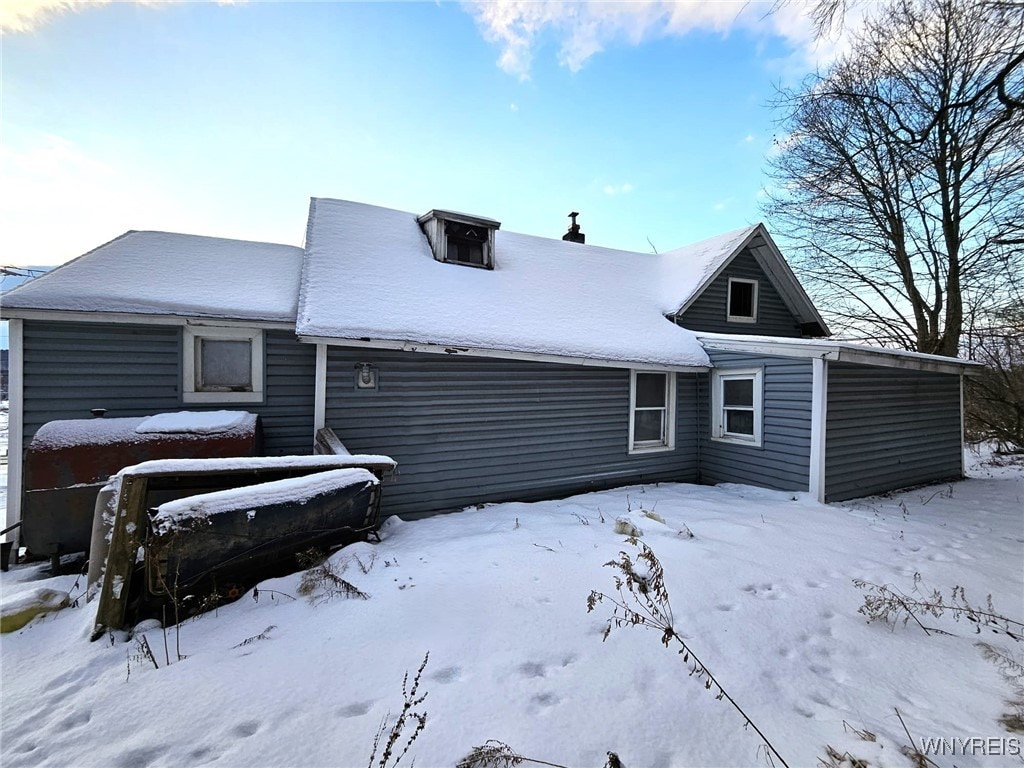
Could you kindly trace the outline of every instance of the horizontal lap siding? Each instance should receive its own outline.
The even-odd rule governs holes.
[[[811,420],[812,370],[811,361],[723,352],[707,349],[713,364],[719,369],[763,367],[763,397],[762,448],[718,441],[710,439],[711,409],[710,374],[700,376],[698,403],[700,419],[700,481],[706,483],[736,482],[781,490],[808,491],[809,475]]]
[[[829,362],[828,373],[825,467],[826,501],[838,501],[913,485],[959,477],[962,472],[959,377],[955,375],[862,366]]]
[[[352,452],[381,453],[395,458],[399,466],[399,480],[383,489],[384,514],[414,517],[483,502],[545,498],[635,482],[692,481],[696,476],[694,407],[695,375],[677,374],[677,450],[663,453],[628,455],[629,372],[625,370],[492,359],[364,350],[356,351],[331,346],[328,355],[326,423]],[[371,391],[354,389],[355,363],[368,361],[378,368],[379,390]]]
[[[262,415],[265,451],[272,455],[311,453],[313,425],[313,380],[315,365],[315,347],[299,343],[290,332],[265,331],[265,404],[183,404],[181,398],[182,330],[177,326],[50,322],[26,320],[24,324],[24,415],[26,447],[41,424],[54,420],[90,418],[92,408],[105,408],[109,417],[143,416],[160,412],[238,409]]]
[[[241,405],[237,408],[261,414],[264,435],[264,452],[268,455],[306,455],[312,452],[314,429],[315,366],[316,354],[315,345],[299,343],[291,331],[265,331],[265,404]]]
[[[690,330],[706,332],[801,337],[800,322],[790,311],[752,254],[752,249],[768,249],[759,236],[731,262],[722,273],[713,281],[684,313],[677,318],[677,323]],[[728,282],[730,277],[758,280],[758,307],[756,323],[726,322],[727,308]]]

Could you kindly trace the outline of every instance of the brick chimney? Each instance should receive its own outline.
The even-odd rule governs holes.
[[[563,235],[562,240],[584,244],[585,242],[585,234],[580,230],[580,226],[577,224],[576,217],[580,215],[578,212],[572,212],[568,215],[571,220],[571,224],[568,231]]]

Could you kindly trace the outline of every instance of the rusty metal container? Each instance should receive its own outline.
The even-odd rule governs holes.
[[[110,477],[123,468],[153,459],[235,457],[259,455],[262,443],[259,416],[245,412],[216,412],[220,414],[234,414],[235,418],[222,418],[222,430],[211,424],[210,414],[160,414],[156,417],[106,418],[52,421],[40,428],[31,441],[25,456],[21,540],[32,556],[53,557],[63,553],[89,552],[96,494]],[[195,416],[195,429],[189,430],[189,416]],[[149,431],[162,425],[170,431]]]

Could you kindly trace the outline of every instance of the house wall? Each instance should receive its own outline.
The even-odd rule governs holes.
[[[696,374],[677,374],[676,447],[673,451],[628,455],[629,370],[454,356],[332,347],[328,348],[325,421],[352,452],[386,454],[398,461],[400,479],[384,489],[382,514],[414,518],[433,511],[448,511],[481,502],[546,498],[636,482],[696,480]],[[378,368],[379,387],[376,391],[355,389],[355,364],[368,361]]]
[[[810,441],[811,435],[812,364],[810,360],[735,353],[706,349],[716,369],[763,367],[763,410],[761,447],[740,445],[711,439],[711,374],[700,374],[698,388],[699,441],[699,480],[704,483],[744,483],[781,490],[807,491],[809,486]]]
[[[297,342],[292,331],[265,331],[265,403],[182,404],[182,327],[176,326],[24,321],[24,409],[25,447],[41,425],[51,420],[91,418],[90,408],[106,408],[110,417],[141,416],[165,411],[237,409],[258,413],[262,418],[265,452],[271,455],[308,454],[312,449],[315,347]]]
[[[767,253],[767,246],[759,235],[750,243],[702,293],[686,311],[677,316],[676,323],[691,330],[705,332],[794,337],[801,337],[800,320],[792,314],[754,257],[753,250],[764,249]],[[729,277],[758,280],[758,310],[756,323],[726,322]]]
[[[837,501],[886,491],[897,488],[960,477],[962,473],[962,456],[959,376],[955,375],[829,362],[828,370],[825,463],[825,497],[827,501]]]

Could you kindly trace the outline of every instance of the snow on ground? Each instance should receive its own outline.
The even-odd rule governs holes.
[[[865,594],[851,580],[863,579],[911,591],[915,574],[947,596],[955,585],[981,605],[990,592],[997,611],[1024,621],[1024,469],[977,467],[969,480],[837,505],[819,505],[806,496],[738,486],[640,486],[539,503],[495,505],[415,522],[389,521],[378,544],[360,543],[336,553],[330,562],[370,598],[309,601],[298,594],[299,575],[264,582],[257,602],[251,595],[167,633],[169,665],[160,628],[144,632],[160,668],[142,658],[136,641],[87,641],[94,606],[65,609],[2,638],[2,761],[3,766],[366,766],[381,719],[402,708],[402,677],[431,653],[420,686],[429,721],[401,765],[448,766],[488,739],[501,739],[523,755],[567,766],[602,766],[610,749],[627,767],[764,765],[758,739],[732,708],[689,677],[681,656],[661,645],[659,633],[637,628],[616,629],[602,642],[610,607],[585,610],[590,590],[613,591],[613,570],[602,565],[630,547],[614,531],[616,517],[628,516],[663,563],[677,629],[792,767],[813,766],[829,745],[880,766],[910,766],[900,747],[909,743],[896,709],[915,738],[984,738],[984,752],[1012,752],[1023,736],[999,725],[1017,691],[975,644],[981,639],[1022,659],[1024,644],[989,632],[976,636],[969,621],[927,617],[924,624],[953,633],[927,635],[916,626],[868,624],[858,612]],[[0,579],[4,601],[39,585],[81,593],[84,583],[72,577],[44,578],[43,566],[20,566]],[[984,754],[976,741],[973,754],[933,758],[940,766],[1020,765],[1018,756]],[[862,740],[852,728],[876,734],[876,741]],[[175,661],[176,638],[185,659]],[[653,510],[665,524],[642,514]]]

